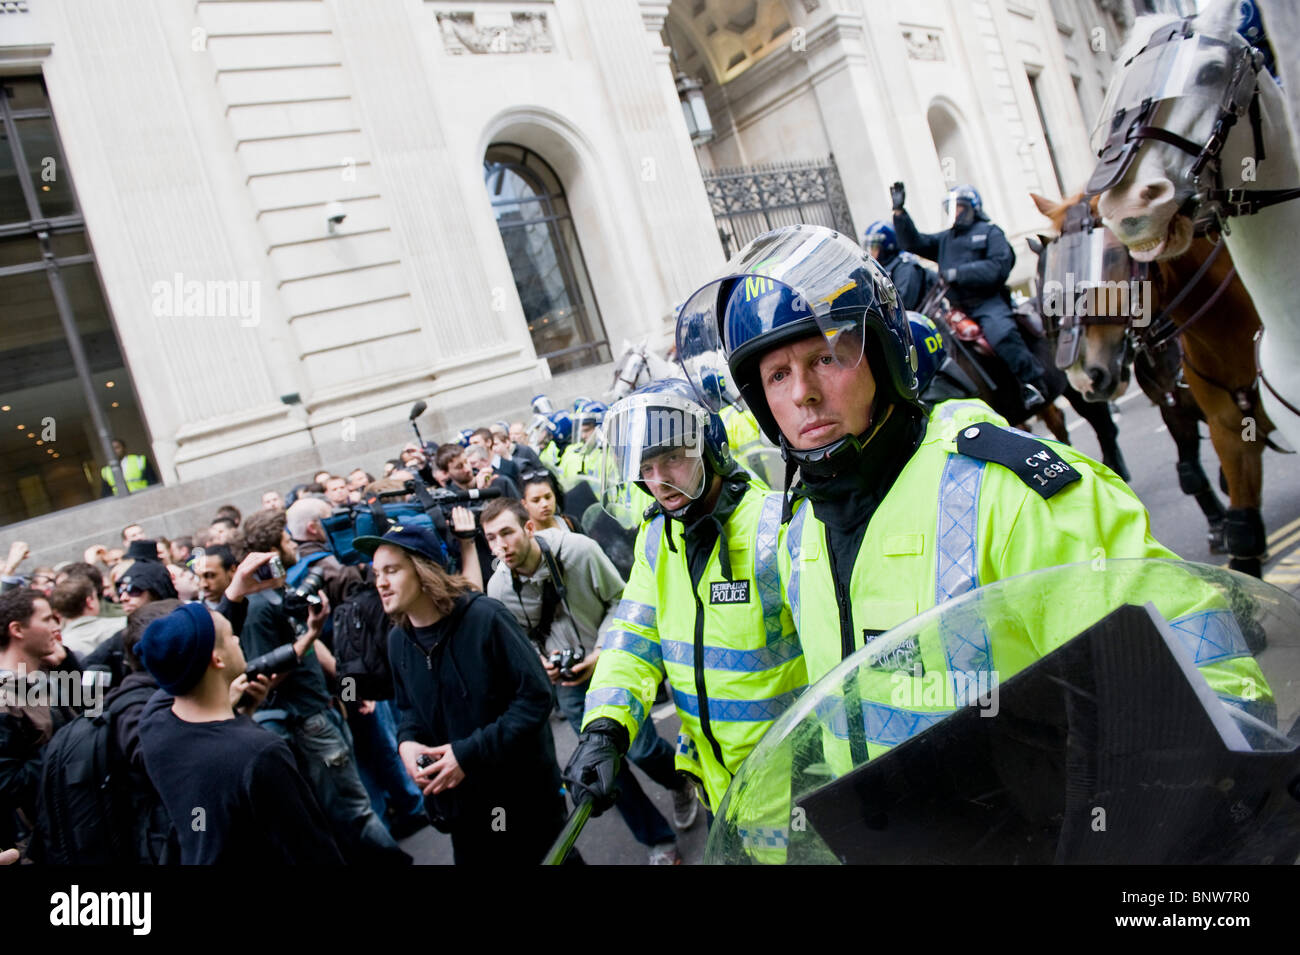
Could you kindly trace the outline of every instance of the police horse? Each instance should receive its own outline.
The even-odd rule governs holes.
[[[1195,17],[1151,16],[1137,20],[1104,104],[1093,144],[1100,156],[1086,192],[1098,196],[1102,219],[1138,261],[1169,261],[1187,253],[1198,230],[1219,233],[1262,320],[1263,331],[1256,343],[1263,410],[1292,447],[1300,446],[1300,325],[1300,288],[1293,276],[1300,233],[1300,166],[1290,137],[1284,93],[1266,67],[1268,44],[1252,45],[1239,33],[1241,9],[1254,9],[1235,0],[1217,0]]]
[[[953,358],[976,386],[979,397],[1011,423],[1028,431],[1026,423],[1033,416],[1022,403],[1020,383],[987,342],[978,324],[963,312],[952,307],[946,298],[947,286],[941,279],[922,302],[918,310],[941,327]],[[1037,413],[1056,439],[1066,444],[1071,444],[1063,413],[1053,402],[1064,395],[1079,415],[1092,426],[1097,435],[1102,454],[1102,462],[1127,481],[1130,476],[1118,444],[1118,431],[1107,405],[1086,402],[1052,361],[1053,345],[1048,341],[1042,323],[1030,302],[1013,313],[1026,343],[1045,370],[1043,380],[1048,388],[1046,407]]]
[[[1232,568],[1259,577],[1265,538],[1260,513],[1264,436],[1272,426],[1258,405],[1252,342],[1261,322],[1223,246],[1198,238],[1185,256],[1167,262],[1138,264],[1096,216],[1096,208],[1079,195],[1059,203],[1033,194],[1036,206],[1054,225],[1058,238],[1039,237],[1030,243],[1039,253],[1039,286],[1047,319],[1060,343],[1055,359],[1088,401],[1106,402],[1123,393],[1131,376],[1158,408],[1178,451],[1177,471],[1182,492],[1194,496],[1208,521],[1210,551],[1229,550]],[[1221,464],[1220,480],[1230,499],[1226,513],[1199,463],[1199,421],[1205,421]],[[1243,416],[1254,417],[1258,427],[1243,427]]]
[[[649,348],[648,340],[643,338],[637,344],[624,340],[623,349],[614,366],[613,382],[608,392],[611,403],[627,396],[637,389],[653,381],[682,376],[680,370],[669,360],[658,355]]]

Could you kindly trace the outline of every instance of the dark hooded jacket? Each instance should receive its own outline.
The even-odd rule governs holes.
[[[432,820],[443,831],[490,827],[494,810],[503,809],[509,819],[549,819],[563,816],[560,776],[548,719],[552,704],[552,688],[535,651],[504,604],[476,592],[459,595],[452,612],[429,628],[390,630],[388,646],[399,716],[398,739],[433,746],[449,743],[466,778],[456,787],[424,798]]]

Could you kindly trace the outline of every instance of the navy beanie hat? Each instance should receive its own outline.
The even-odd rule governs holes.
[[[190,603],[182,606],[149,624],[135,649],[137,655],[162,688],[173,695],[182,695],[197,686],[207,669],[215,643],[215,630],[210,611],[201,603]]]

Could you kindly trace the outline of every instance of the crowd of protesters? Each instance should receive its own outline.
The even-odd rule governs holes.
[[[91,546],[79,558],[23,571],[27,546],[13,543],[0,577],[0,861],[146,863],[271,862],[405,864],[413,860],[396,843],[430,823],[451,835],[456,863],[536,863],[559,831],[567,814],[549,719],[553,713],[578,730],[602,634],[621,598],[625,577],[564,508],[555,428],[538,415],[530,428],[498,422],[437,447],[412,441],[378,468],[318,473],[291,488],[265,490],[259,511],[246,515],[228,504],[190,535],[166,539],[142,523],[123,527],[120,541]],[[476,489],[490,492],[486,507],[451,506],[441,527],[389,525],[348,540],[355,561],[341,562],[329,529],[377,501],[408,502],[415,488],[450,491],[459,505]],[[648,720],[629,757],[672,795],[676,828],[693,825],[699,808],[692,783],[673,769],[673,748]],[[680,864],[676,833],[628,772],[617,807],[652,864]],[[103,732],[113,791],[93,806],[69,766]]]

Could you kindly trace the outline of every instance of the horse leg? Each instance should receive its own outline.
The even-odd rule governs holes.
[[[1075,389],[1067,385],[1063,393],[1077,413],[1092,426],[1097,436],[1101,450],[1102,462],[1126,482],[1132,479],[1118,444],[1118,428],[1111,415],[1108,402],[1089,402]]]
[[[1225,509],[1202,467],[1200,460],[1199,410],[1189,400],[1171,406],[1163,403],[1159,406],[1161,415],[1177,448],[1177,471],[1180,488],[1184,494],[1193,496],[1204,515],[1208,523],[1207,543],[1210,553],[1224,553],[1224,525]]]
[[[1056,439],[1060,442],[1067,445],[1071,444],[1065,420],[1063,411],[1054,404],[1048,404],[1038,415]]]
[[[1229,394],[1204,383],[1193,375],[1187,375],[1193,392],[1206,413],[1211,437],[1229,488],[1229,506],[1224,519],[1224,543],[1231,557],[1228,568],[1257,577],[1262,576],[1262,563],[1267,557],[1267,536],[1260,510],[1262,486],[1262,440],[1247,441],[1243,437],[1242,413]]]
[[[1176,351],[1165,349],[1152,356],[1140,351],[1134,363],[1134,373],[1137,382],[1149,399],[1156,405],[1177,449],[1177,471],[1181,492],[1195,498],[1208,523],[1207,544],[1211,554],[1224,552],[1223,533],[1224,507],[1209,482],[1200,462],[1200,440],[1198,422],[1206,419],[1187,389],[1176,387],[1177,372],[1181,362]]]

